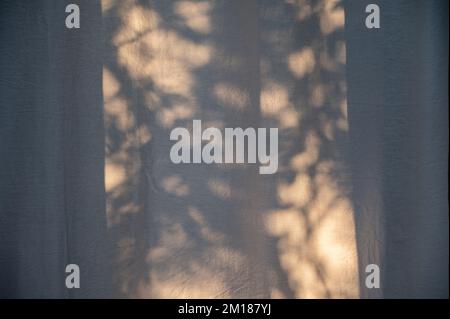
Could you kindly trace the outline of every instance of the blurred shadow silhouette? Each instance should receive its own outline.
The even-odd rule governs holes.
[[[104,93],[105,105],[107,214],[115,248],[116,289],[120,296],[162,298],[263,297],[286,298],[337,297],[358,297],[355,242],[352,208],[349,198],[348,175],[344,157],[347,131],[345,77],[345,43],[343,38],[344,12],[339,1],[141,1],[111,1],[103,1],[103,23],[105,36]],[[170,130],[179,126],[191,129],[193,119],[201,119],[205,127],[280,127],[279,172],[272,176],[258,174],[257,166],[245,164],[177,165],[170,162]]]

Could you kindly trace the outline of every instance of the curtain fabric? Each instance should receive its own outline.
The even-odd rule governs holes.
[[[189,1],[95,0],[62,1],[43,0],[37,1],[3,1],[0,13],[0,297],[5,298],[357,298],[448,297],[448,3],[444,1],[376,1],[381,11],[381,29],[365,28],[366,6],[375,1]],[[202,128],[279,128],[278,171],[271,175],[260,175],[256,164],[174,164],[170,158],[170,132],[178,126],[192,131],[193,120],[202,120]],[[67,29],[65,7],[72,2],[80,7],[80,29]],[[368,290],[365,283],[369,263],[380,267],[381,288]],[[80,288],[68,289],[65,285],[67,264],[80,266]]]

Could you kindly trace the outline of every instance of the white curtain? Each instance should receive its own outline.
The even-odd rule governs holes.
[[[333,0],[249,1],[44,0],[36,1],[2,1],[0,11],[0,298],[88,298],[111,297],[144,298],[347,298],[448,297],[448,3],[444,1],[345,1]],[[274,175],[260,175],[256,164],[173,164],[170,159],[170,131],[177,126],[190,130],[194,119],[201,120],[204,128],[279,128],[279,169]],[[365,5],[375,2],[381,7],[381,29],[365,28]],[[65,28],[66,7],[70,2],[80,5],[80,29]],[[380,266],[381,288],[369,290],[365,285],[367,264]],[[65,285],[67,263],[80,266],[80,289],[68,289]]]

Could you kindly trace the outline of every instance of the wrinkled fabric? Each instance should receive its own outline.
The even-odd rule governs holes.
[[[65,6],[75,1],[2,1],[0,15],[0,298],[349,298],[448,297],[448,90],[448,4],[444,1],[380,1],[382,29],[368,30],[364,25],[366,1],[153,1],[77,0],[81,12],[80,29],[65,28]],[[257,164],[174,164],[170,159],[170,132],[177,127],[192,129],[193,120],[201,120],[204,128],[279,128],[278,171],[272,175],[260,175]],[[79,264],[81,276],[80,289],[65,288],[66,264]],[[378,264],[381,272],[381,289],[368,289],[365,284],[367,264]]]

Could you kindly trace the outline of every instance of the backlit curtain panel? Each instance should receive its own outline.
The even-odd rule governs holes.
[[[240,0],[196,1],[130,0],[3,0],[0,4],[0,298],[448,298],[448,2],[444,0]]]

